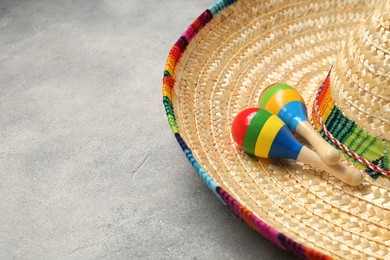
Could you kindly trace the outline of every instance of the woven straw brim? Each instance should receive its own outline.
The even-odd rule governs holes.
[[[329,71],[343,40],[354,27],[372,12],[375,7],[374,1],[269,1],[221,1],[211,7],[194,22],[173,47],[167,62],[163,86],[164,101],[170,125],[187,157],[210,188],[240,217],[248,224],[280,247],[290,251],[303,258],[314,258],[329,255],[336,258],[355,259],[381,259],[390,258],[390,181],[384,177],[373,181],[367,174],[363,184],[357,187],[348,186],[326,173],[304,164],[288,160],[274,160],[254,158],[244,153],[235,145],[231,135],[231,124],[233,119],[242,109],[257,106],[259,96],[264,88],[275,82],[283,82],[296,87],[305,99],[309,116],[316,92]]]

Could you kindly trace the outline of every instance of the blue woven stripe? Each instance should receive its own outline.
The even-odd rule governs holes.
[[[211,12],[211,13],[213,17],[231,5],[237,1],[238,0],[221,0],[217,2],[207,9]]]
[[[222,200],[219,195],[217,191],[218,185],[199,164],[194,157],[191,150],[189,149],[187,145],[181,137],[180,134],[175,134],[175,136],[180,146],[184,152],[188,160],[195,169],[209,189],[211,189],[216,196]],[[225,204],[223,201],[222,202]]]
[[[169,114],[171,114],[175,119],[175,115],[173,106],[171,102],[168,97],[165,97],[164,95],[163,100],[164,107],[166,111],[167,116]]]

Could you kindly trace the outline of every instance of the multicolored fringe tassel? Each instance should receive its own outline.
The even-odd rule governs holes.
[[[176,70],[178,64],[182,56],[188,45],[198,32],[219,13],[237,1],[238,0],[220,0],[205,11],[192,23],[172,48],[170,52],[166,63],[163,80],[163,102],[168,120],[170,126],[178,142],[192,166],[193,166],[205,183],[217,196],[221,201],[225,204],[242,220],[248,225],[282,249],[286,250],[303,259],[333,259],[322,253],[302,245],[287,237],[261,220],[243,205],[242,205],[219,186],[212,178],[200,165],[193,156],[192,152],[181,137],[177,124],[175,116],[173,103],[174,97],[174,89]]]
[[[313,106],[312,113],[312,117],[316,127],[326,141],[344,152],[349,160],[353,161],[356,167],[366,171],[371,177],[376,178],[379,176],[390,176],[389,165],[389,155],[388,148],[390,148],[389,143],[385,140],[381,140],[368,133],[354,121],[347,118],[334,103],[330,88],[330,71],[325,80],[322,84],[316,96]]]

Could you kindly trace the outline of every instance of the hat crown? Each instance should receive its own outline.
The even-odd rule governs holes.
[[[377,137],[389,141],[390,137],[390,57],[390,1],[384,1],[366,20],[359,24],[355,30],[353,30],[343,45],[334,65],[331,76],[331,85],[332,95],[336,105],[347,117],[354,121],[362,127],[368,132]]]

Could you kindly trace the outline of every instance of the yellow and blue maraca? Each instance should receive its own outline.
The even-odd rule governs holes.
[[[246,152],[253,155],[264,158],[287,158],[297,160],[319,168],[331,174],[349,185],[356,186],[362,183],[363,177],[362,173],[353,167],[348,167],[342,164],[330,165],[324,162],[315,152],[304,146],[294,137],[288,128],[280,118],[263,109],[255,108],[249,108],[240,112],[235,118],[232,123],[232,135],[235,142]]]
[[[324,162],[333,165],[338,163],[340,159],[340,155],[337,150],[324,140],[312,127],[308,120],[306,107],[303,98],[295,88],[286,84],[278,83],[268,86],[262,93],[259,100],[259,107],[268,111],[279,117],[291,130],[296,132],[305,138],[315,149]]]

